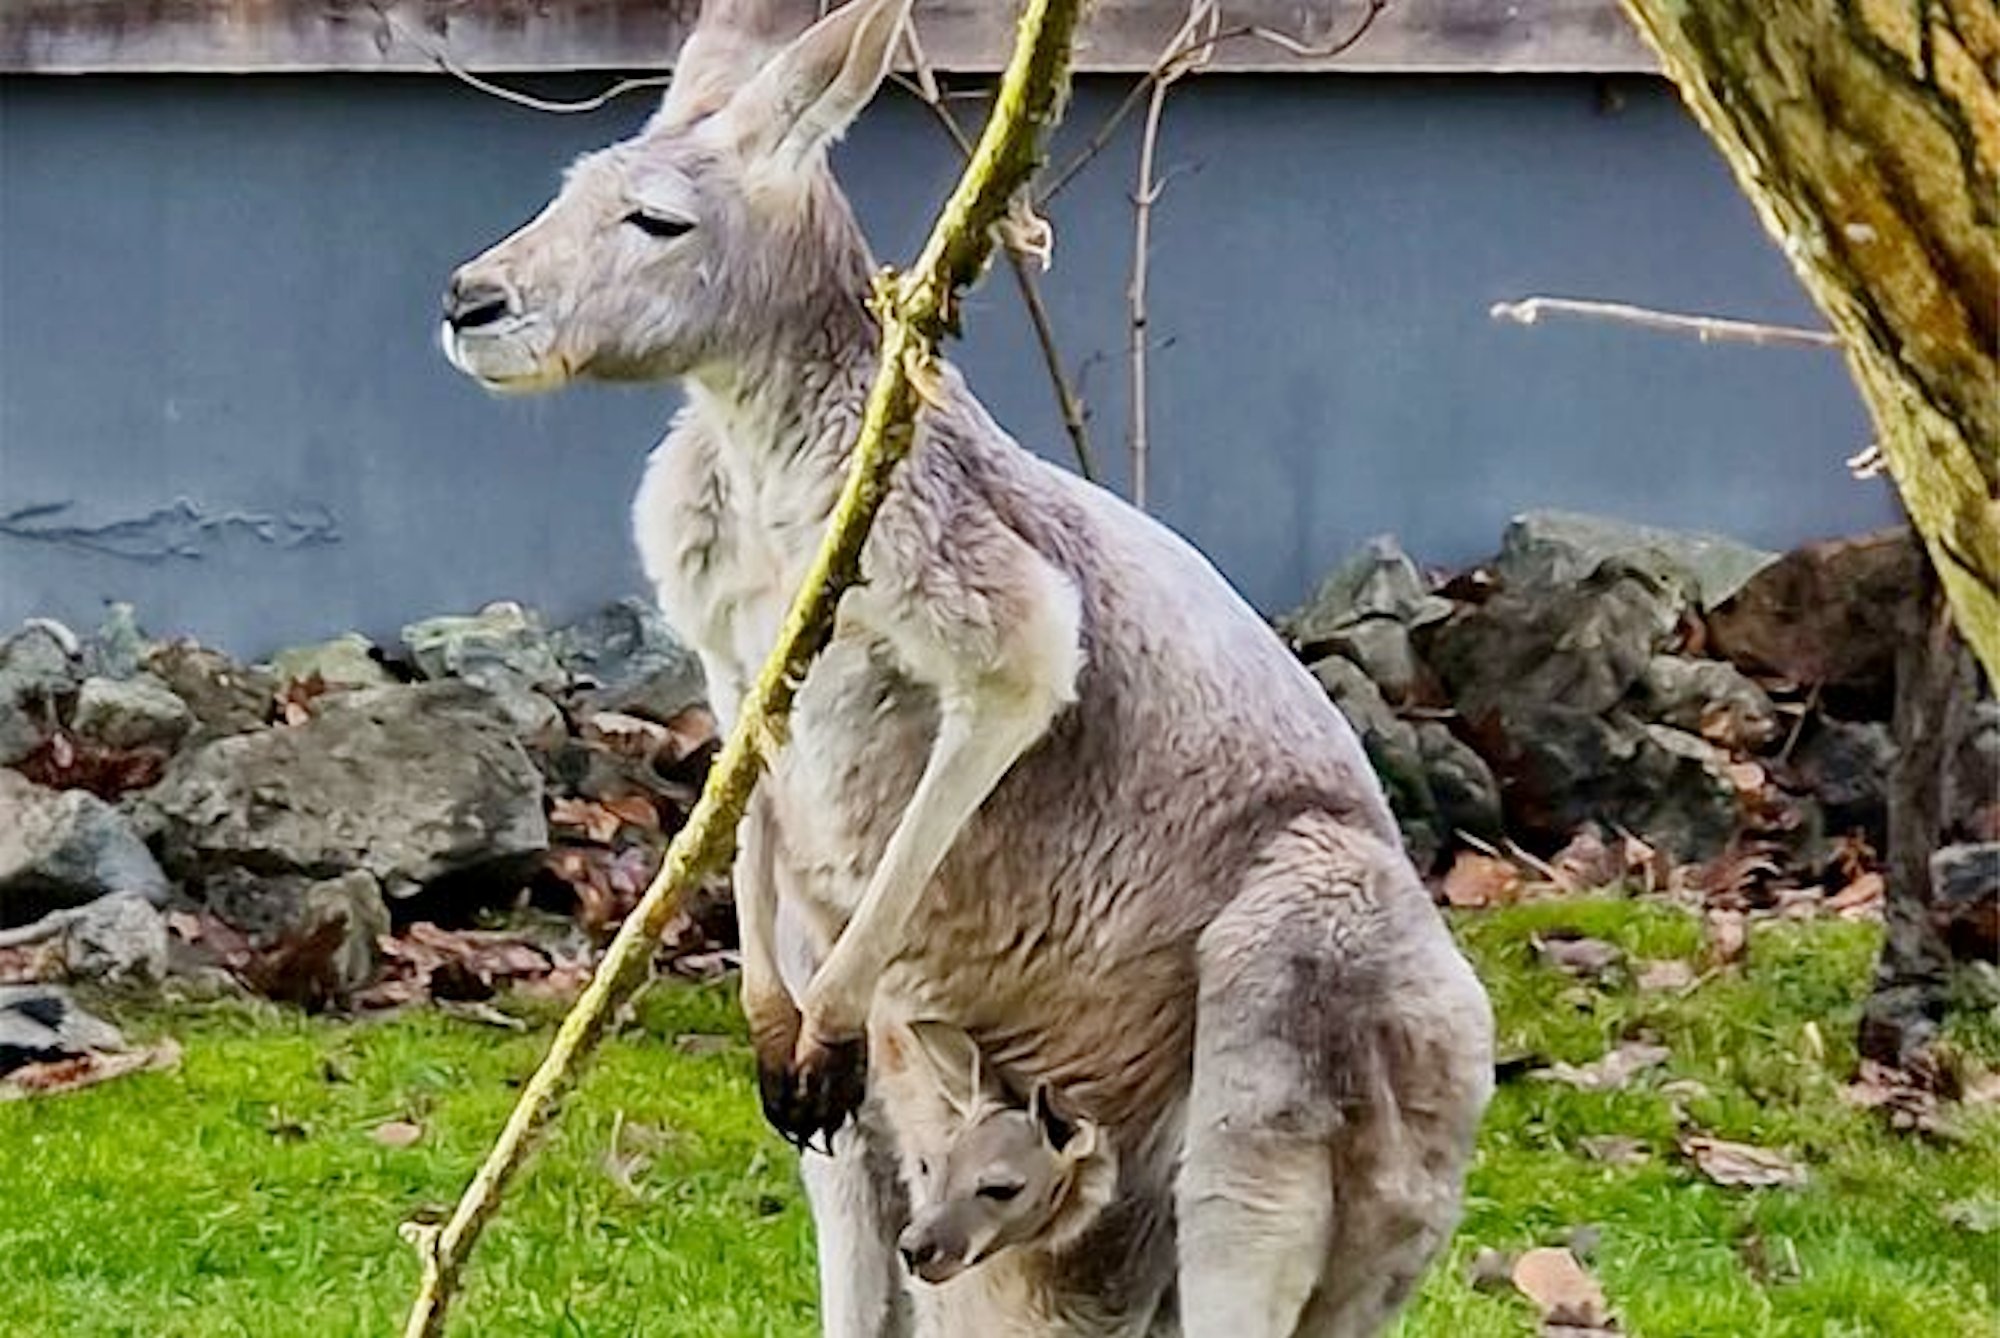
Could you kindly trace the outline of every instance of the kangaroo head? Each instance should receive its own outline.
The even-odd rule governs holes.
[[[577,160],[556,197],[530,222],[460,268],[449,281],[441,340],[450,362],[491,389],[522,392],[554,388],[579,377],[626,380],[674,377],[739,360],[747,349],[817,318],[830,293],[855,303],[867,287],[869,256],[826,164],[826,151],[866,105],[884,77],[912,0],[852,0],[788,44],[778,45],[768,0],[708,0],[661,106],[638,136]]]
[[[909,1269],[927,1283],[943,1283],[1007,1248],[1026,1245],[1055,1249],[1076,1239],[1110,1200],[1116,1183],[1116,1157],[1093,1123],[1056,1113],[1047,1084],[1038,1082],[1025,1100],[1006,1087],[965,1032],[941,1022],[919,1022],[909,1025],[921,1056],[953,1116],[944,1147],[920,1157],[909,1225],[900,1236],[899,1249]]]

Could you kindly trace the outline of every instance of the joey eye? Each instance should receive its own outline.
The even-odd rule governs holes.
[[[976,1192],[979,1197],[1000,1202],[1006,1202],[1014,1199],[1020,1194],[1022,1186],[1015,1184],[986,1184],[979,1187]]]
[[[927,1159],[919,1159],[919,1171],[921,1176],[928,1177],[931,1172],[930,1164]]]
[[[623,221],[634,226],[651,237],[662,239],[673,239],[691,232],[695,226],[692,222],[635,209],[626,215]]]

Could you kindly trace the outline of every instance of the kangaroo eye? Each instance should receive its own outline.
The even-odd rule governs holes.
[[[624,221],[638,228],[649,236],[661,239],[670,239],[682,236],[692,231],[695,225],[689,221],[648,213],[642,210],[634,210],[625,216]]]
[[[979,1197],[1000,1202],[1011,1201],[1020,1194],[1022,1187],[1017,1184],[986,1184],[979,1187],[976,1192]]]
[[[927,1159],[920,1159],[919,1164],[920,1175],[926,1177],[930,1176],[931,1170],[930,1165]]]

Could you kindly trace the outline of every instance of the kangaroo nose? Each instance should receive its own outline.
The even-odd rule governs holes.
[[[444,317],[455,330],[463,331],[496,323],[513,313],[513,295],[505,288],[494,282],[454,276],[447,290],[444,301]]]

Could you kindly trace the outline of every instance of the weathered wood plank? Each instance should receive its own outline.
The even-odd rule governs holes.
[[[434,68],[431,51],[442,47],[464,68],[485,72],[652,68],[665,64],[699,5],[692,0],[0,0],[0,72],[418,71]],[[1235,42],[1219,50],[1216,67],[1235,70],[1472,71],[1651,71],[1657,66],[1610,0],[1394,0],[1364,41],[1332,62],[1296,58],[1260,42]],[[920,0],[917,18],[932,60],[942,69],[974,72],[997,70],[1010,46],[1014,6],[1004,0]],[[1099,0],[1079,45],[1079,68],[1102,72],[1141,70],[1151,63],[1183,15],[1183,0]],[[1261,24],[1318,44],[1347,31],[1362,10],[1361,0],[1224,0],[1225,25]],[[796,0],[802,25],[817,0]]]

